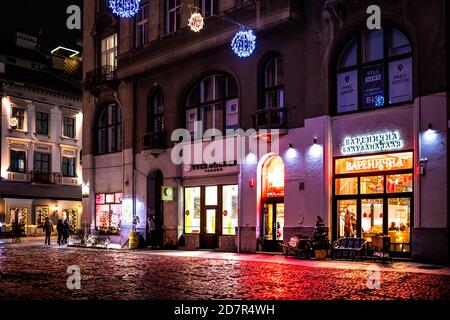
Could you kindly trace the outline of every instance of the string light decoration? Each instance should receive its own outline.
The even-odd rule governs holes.
[[[194,13],[192,13],[191,16],[188,21],[188,24],[190,28],[193,32],[198,32],[203,29],[204,24],[204,20],[201,14],[196,12]]]
[[[135,16],[138,12],[140,8],[140,4],[141,0],[109,0],[109,6],[113,13],[117,15],[122,18],[129,18]]]
[[[242,29],[238,31],[232,40],[231,45],[232,49],[236,55],[242,58],[249,57],[254,51],[256,47],[256,37],[251,29]]]
[[[375,107],[380,107],[384,106],[384,101],[385,103],[384,99],[385,100],[383,96],[379,95],[378,94],[375,98]]]

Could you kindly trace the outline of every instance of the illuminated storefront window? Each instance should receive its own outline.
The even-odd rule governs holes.
[[[77,209],[75,208],[69,208],[67,209],[63,209],[64,218],[68,218],[69,220],[70,230],[71,232],[75,232],[77,230],[78,222],[78,216]]]
[[[361,237],[371,243],[374,236],[389,235],[391,243],[391,250],[396,256],[407,255],[411,252],[411,241],[410,234],[412,213],[411,212],[411,204],[413,200],[413,152],[400,152],[358,157],[341,158],[335,160],[334,196],[336,207],[336,220],[335,238],[348,237]]]
[[[223,193],[222,197],[223,201],[222,208],[222,235],[235,235],[235,230],[238,225],[238,185],[232,185],[230,186],[223,186]]]
[[[278,156],[274,156],[269,159],[264,166],[263,171],[263,196],[267,198],[272,197],[284,197],[284,164],[282,158]]]
[[[99,230],[108,232],[116,234],[120,233],[121,222],[122,220],[122,201],[123,193],[110,193],[106,194],[102,193],[100,194],[96,194],[96,226]]]
[[[186,188],[185,191],[185,233],[200,233],[200,220],[201,204],[201,200],[200,187],[195,187],[193,188]]]
[[[36,206],[35,208],[35,212],[36,226],[41,227],[45,226],[44,225],[45,219],[47,217],[49,217],[49,207],[47,206]]]

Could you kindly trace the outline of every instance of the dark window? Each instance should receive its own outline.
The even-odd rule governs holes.
[[[198,2],[198,7],[200,8],[201,14],[203,17],[208,17],[217,14],[218,10],[218,0],[196,0],[197,4]]]
[[[35,153],[34,166],[34,171],[45,173],[51,172],[50,171],[50,154],[44,153]]]
[[[17,172],[24,173],[25,171],[26,156],[25,151],[22,151],[10,150],[10,169],[9,171],[13,172]]]
[[[25,114],[25,110],[21,108],[15,107],[12,108],[12,113],[11,118],[15,118],[17,121],[17,125],[13,126],[12,127],[11,125],[12,129],[20,130],[24,130],[24,124]]]
[[[221,74],[215,74],[204,78],[194,85],[189,94],[186,104],[186,127],[193,134],[195,121],[201,121],[203,125],[203,130],[216,129],[223,131],[224,128],[229,129],[235,129],[238,125],[238,120],[237,87],[233,78],[227,75]]]
[[[63,157],[62,160],[62,175],[66,177],[75,177],[75,162],[76,158],[70,157]]]
[[[116,104],[111,104],[104,108],[101,112],[99,117],[97,121],[97,155],[113,153],[122,151],[122,113]]]
[[[147,132],[152,133],[160,133],[164,131],[164,96],[162,90],[158,89],[150,98],[147,111]]]
[[[75,136],[75,120],[74,118],[64,117],[63,120],[63,134],[65,137],[74,138]]]
[[[36,133],[46,135],[48,135],[48,125],[49,115],[48,113],[40,112],[36,112]]]
[[[281,56],[277,56],[267,60],[269,61],[265,64],[264,73],[264,108],[269,109],[276,109],[284,107],[284,94],[283,71],[283,61]]]
[[[136,25],[135,32],[135,43],[136,47],[140,47],[146,44],[148,40],[148,4],[146,3],[142,3],[139,11],[136,16],[135,25]]]
[[[336,68],[335,86],[336,104],[336,113],[344,113],[377,108],[409,102],[413,101],[413,79],[412,48],[409,40],[403,33],[394,28],[385,28],[380,30],[364,31],[349,41],[343,48],[337,61]]]
[[[180,19],[181,1],[179,0],[166,0],[166,33],[171,33],[176,31],[179,30],[180,26]]]

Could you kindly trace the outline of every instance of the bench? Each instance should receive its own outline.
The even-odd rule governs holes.
[[[366,252],[366,240],[361,238],[341,238],[333,243],[332,252],[332,259],[349,259],[353,260],[362,258]]]
[[[295,255],[293,256],[298,257],[311,258],[313,254],[312,243],[310,239],[306,238],[301,238],[297,236],[292,236],[289,241],[288,244],[280,244],[283,248],[284,253],[286,257],[290,254]]]

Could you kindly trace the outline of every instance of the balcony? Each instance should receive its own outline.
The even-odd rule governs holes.
[[[166,148],[166,139],[167,135],[166,132],[156,132],[152,133],[145,133],[143,136],[143,143],[144,149],[161,150]]]
[[[111,66],[103,66],[95,69],[91,71],[86,73],[85,84],[86,89],[94,93],[103,87],[107,87],[112,89],[117,90],[119,82],[117,79],[115,67]]]
[[[287,107],[281,108],[258,108],[256,112],[253,115],[254,126],[256,130],[265,129],[269,130],[272,129],[287,129]]]
[[[61,183],[61,174],[59,173],[48,172],[32,171],[31,174],[31,183],[38,184],[43,184],[60,185]]]

